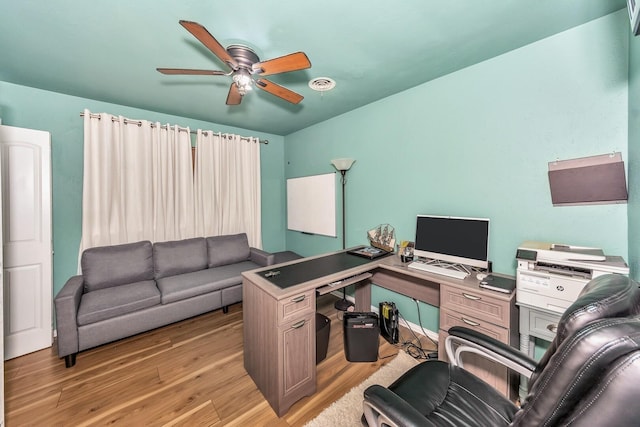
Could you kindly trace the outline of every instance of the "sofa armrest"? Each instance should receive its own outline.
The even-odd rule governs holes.
[[[471,352],[499,363],[508,368],[530,378],[537,365],[535,360],[534,360],[519,350],[470,328],[457,326],[449,328],[449,335],[445,341],[445,347],[450,363],[457,366],[464,367],[460,358],[460,355],[465,352]]]
[[[255,248],[251,247],[250,250],[250,260],[255,263],[261,266],[268,266],[274,264],[275,255],[260,249]]]
[[[79,346],[77,324],[77,315],[78,309],[83,292],[84,284],[83,276],[79,275],[70,278],[56,296],[54,300],[55,305],[57,337],[58,356],[62,357],[79,352]]]

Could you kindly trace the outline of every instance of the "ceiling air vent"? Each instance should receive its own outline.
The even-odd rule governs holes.
[[[319,77],[311,80],[308,85],[312,89],[316,91],[322,92],[332,90],[336,86],[336,82],[332,79],[327,77]]]

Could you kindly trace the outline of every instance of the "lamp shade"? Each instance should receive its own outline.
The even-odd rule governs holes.
[[[331,160],[331,162],[335,168],[339,171],[344,171],[349,170],[355,161],[354,159],[348,158],[341,158],[337,159]]]

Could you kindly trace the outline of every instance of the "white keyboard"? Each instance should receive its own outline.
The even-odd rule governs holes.
[[[458,279],[463,279],[467,277],[468,273],[437,266],[417,261],[415,261],[408,264],[409,268],[442,275]]]

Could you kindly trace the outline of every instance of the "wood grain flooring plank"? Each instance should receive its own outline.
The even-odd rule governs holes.
[[[238,414],[237,416],[232,419],[224,420],[224,427],[243,427],[250,426],[273,427],[291,427],[289,423],[281,417],[279,419],[266,400],[262,399],[262,401],[248,410]]]
[[[239,332],[226,328],[222,328],[214,334],[202,335],[191,339],[188,343],[184,341],[164,354],[156,362],[159,374],[163,381],[169,382],[176,378],[203,367],[212,367],[218,364],[228,364],[232,362],[236,364],[243,359],[243,350],[242,341],[238,339]],[[227,361],[230,357],[231,362]]]
[[[122,402],[126,402],[137,399],[162,385],[156,369],[152,366],[139,366],[126,371],[119,371],[113,374],[106,373],[106,375],[86,380],[85,382],[63,389],[57,409],[61,411],[74,408],[83,408],[77,413],[84,414],[90,417],[97,413],[118,405]]]
[[[61,393],[59,392],[53,392],[51,393],[42,393],[34,394],[29,400],[19,401],[13,401],[5,403],[5,422],[6,426],[47,425],[54,425],[48,421],[48,414],[56,413],[58,403]],[[38,417],[43,420],[47,420],[46,424],[36,422]]]
[[[174,423],[175,424],[185,423],[189,420],[194,425],[214,425],[220,422],[220,418],[213,404],[202,391],[190,384],[184,382],[164,389],[157,393],[153,392],[147,397],[119,410],[112,413],[107,417],[100,420],[101,424],[135,426],[139,425],[152,426],[160,426]]]
[[[208,401],[201,404],[192,410],[188,411],[168,422],[162,425],[162,427],[175,427],[208,426],[216,427],[222,425],[219,419],[211,401]],[[217,417],[218,419],[214,421]]]
[[[313,418],[325,408],[378,369],[387,359],[369,363],[349,363],[344,357],[341,315],[332,307],[337,297],[326,295],[317,299],[318,311],[331,318],[331,330],[327,358],[317,366],[317,393],[294,404],[284,417],[278,418],[245,370],[243,363],[243,339],[242,304],[232,305],[226,315],[219,310],[80,353],[75,367],[67,369],[57,355],[54,347],[5,362],[5,418],[7,427],[28,425],[47,426],[144,425],[173,426],[241,426],[298,427]],[[398,350],[380,339],[380,356],[391,354]]]

